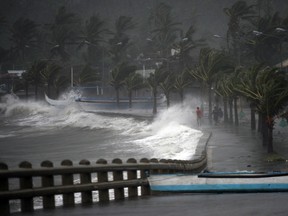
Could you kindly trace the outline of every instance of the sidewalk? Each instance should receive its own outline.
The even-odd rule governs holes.
[[[215,126],[211,126],[208,124],[203,125],[203,129],[212,132],[212,136],[208,144],[207,151],[208,162],[207,169],[211,171],[261,171],[288,171],[288,162],[282,161],[270,162],[266,161],[268,156],[266,147],[262,146],[262,140],[260,132],[250,130],[250,125],[245,123],[238,126],[226,125],[222,124]],[[287,141],[287,132],[285,134],[279,132],[279,130],[275,129],[274,138],[274,151],[283,157],[288,159],[288,153],[287,142],[285,142],[285,137]],[[285,131],[288,131],[286,127]],[[281,139],[279,141],[279,135]]]

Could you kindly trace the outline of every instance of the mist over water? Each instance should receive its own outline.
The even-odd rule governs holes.
[[[32,162],[33,166],[39,164],[44,160],[50,160],[54,162],[59,162],[65,159],[70,159],[76,163],[83,159],[87,159],[93,161],[103,158],[109,160],[116,158],[120,158],[124,160],[131,157],[138,159],[146,157],[151,158],[179,159],[186,160],[192,157],[202,132],[196,129],[194,108],[193,104],[176,105],[168,109],[161,110],[153,122],[130,117],[101,115],[96,113],[86,112],[80,109],[77,103],[72,103],[65,107],[58,108],[49,105],[45,102],[21,101],[11,96],[7,96],[3,103],[0,104],[1,115],[0,132],[0,161],[6,162],[10,166],[17,166],[21,161],[26,160]]]

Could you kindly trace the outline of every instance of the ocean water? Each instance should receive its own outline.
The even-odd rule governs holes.
[[[121,115],[105,115],[95,112],[86,112],[76,103],[71,103],[66,106],[57,107],[51,106],[44,101],[40,102],[30,101],[22,101],[10,95],[6,95],[0,104],[0,161],[5,163],[10,167],[17,167],[20,162],[25,161],[31,162],[33,167],[38,167],[42,161],[49,160],[53,162],[55,167],[59,165],[63,159],[71,159],[75,165],[82,159],[90,160],[93,163],[101,158],[108,160],[108,162],[115,158],[119,158],[124,161],[131,157],[138,159],[144,158],[173,159],[187,160],[193,156],[195,149],[200,138],[203,134],[196,125],[195,110],[196,104],[191,100],[184,105],[176,105],[168,109],[161,110],[156,118],[152,121],[148,119],[128,117]]]

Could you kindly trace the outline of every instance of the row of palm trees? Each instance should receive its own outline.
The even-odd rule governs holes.
[[[271,67],[260,64],[256,64],[249,67],[238,67],[230,61],[228,56],[224,56],[221,52],[211,49],[202,49],[200,53],[200,60],[198,66],[189,70],[189,74],[195,77],[204,85],[208,92],[209,104],[209,118],[211,121],[212,101],[212,88],[215,93],[223,99],[224,111],[224,123],[232,123],[234,118],[235,125],[238,125],[238,103],[239,97],[245,98],[250,102],[251,114],[251,129],[255,131],[256,127],[255,115],[257,112],[259,116],[258,121],[258,129],[263,135],[263,145],[267,146],[267,152],[273,152],[273,131],[276,119],[278,118],[285,117],[287,118],[288,110],[288,78],[287,73],[276,68]]]

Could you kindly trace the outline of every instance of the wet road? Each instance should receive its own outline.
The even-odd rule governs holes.
[[[288,197],[288,193],[254,193],[252,194],[178,194],[157,196],[153,196],[131,200],[112,202],[106,205],[93,204],[93,205],[85,207],[65,208],[57,208],[56,210],[48,211],[38,210],[32,214],[28,215],[39,216],[79,216],[77,215],[86,216],[94,215],[101,216],[113,216],[126,215],[145,216],[149,215],[154,216],[174,216],[179,215],[212,216],[241,216],[245,215],[262,216],[280,215],[283,216],[288,214],[288,207],[287,203]]]

